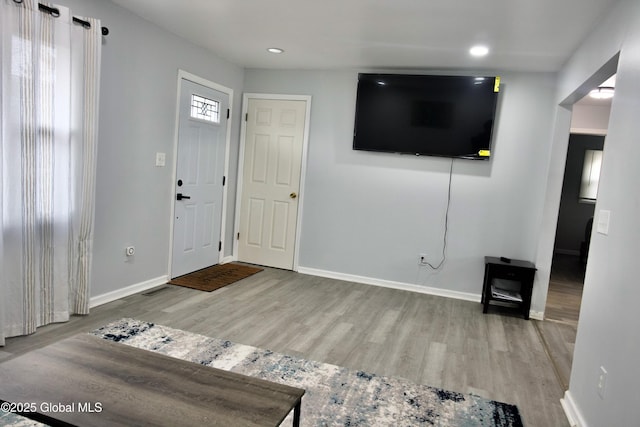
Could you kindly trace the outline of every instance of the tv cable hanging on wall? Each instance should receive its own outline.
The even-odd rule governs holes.
[[[450,166],[448,187],[447,202],[445,214],[445,220],[443,236],[442,254],[442,258],[440,262],[435,266],[426,260],[422,259],[420,264],[425,265],[429,267],[434,270],[440,269],[444,263],[446,259],[447,233],[448,235],[448,223],[449,211],[451,200],[451,190],[452,176],[453,164],[455,159],[452,157]]]

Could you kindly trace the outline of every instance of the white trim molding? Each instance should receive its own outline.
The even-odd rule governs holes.
[[[542,321],[544,320],[544,312],[542,312],[530,310],[530,312],[529,314],[531,319]]]
[[[584,420],[569,390],[566,390],[564,396],[560,401],[560,402],[571,427],[588,427],[587,423]]]
[[[223,257],[221,261],[220,260],[220,264],[224,264],[229,263],[235,261],[235,260],[234,256],[230,255],[230,256]]]
[[[348,281],[365,284],[407,291],[438,296],[446,297],[480,303],[481,299],[481,294],[476,294],[449,290],[406,283],[368,277],[335,272],[299,266],[298,273],[340,280]]]
[[[90,298],[90,309],[128,296],[168,283],[169,277],[166,275],[152,279],[125,287],[120,289],[96,296]]]
[[[608,129],[583,128],[573,128],[573,126],[570,130],[571,133],[578,134],[596,135],[601,136],[606,136],[608,131]]]

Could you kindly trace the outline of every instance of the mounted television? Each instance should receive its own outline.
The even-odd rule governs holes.
[[[473,76],[411,75],[389,74],[359,74],[357,93],[353,149],[360,150],[449,157],[479,160],[489,160],[491,153],[491,142],[499,89],[499,77]]]

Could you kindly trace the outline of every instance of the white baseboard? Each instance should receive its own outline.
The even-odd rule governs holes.
[[[165,284],[170,280],[168,276],[162,276],[142,282],[120,289],[90,298],[90,308],[102,305],[149,289]],[[233,256],[227,256],[221,260],[220,264],[225,264],[235,260]]]
[[[569,390],[566,390],[564,396],[560,401],[560,402],[571,427],[588,427],[581,414],[571,395]]]
[[[475,302],[481,302],[481,294],[476,294],[456,291],[405,283],[385,280],[368,277],[335,272],[299,266],[298,273],[340,280],[348,281],[365,284],[408,291],[426,294],[446,297]]]
[[[120,289],[90,298],[90,308],[102,305],[116,300],[122,298],[147,290],[167,283],[169,276],[161,276],[156,278],[155,278]]]
[[[414,292],[425,294],[445,297],[474,302],[481,302],[481,294],[476,294],[418,285],[380,279],[363,276],[354,275],[324,270],[305,267],[298,267],[298,273],[322,277],[359,283],[377,286]],[[544,320],[544,312],[530,310],[530,318],[541,321]]]
[[[533,319],[541,321],[545,320],[544,319],[544,312],[541,312],[530,310],[530,318]]]

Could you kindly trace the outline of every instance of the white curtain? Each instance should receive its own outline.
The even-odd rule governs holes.
[[[53,13],[41,11],[36,0],[0,0],[1,40],[1,65],[2,69],[0,117],[1,132],[0,153],[0,345],[4,345],[5,338],[33,333],[38,326],[68,320],[71,314],[87,314],[89,310],[89,287],[93,231],[99,77],[102,36],[100,21],[92,18],[80,18],[90,24],[90,28],[74,23],[70,11],[63,7],[47,4],[54,9]]]

